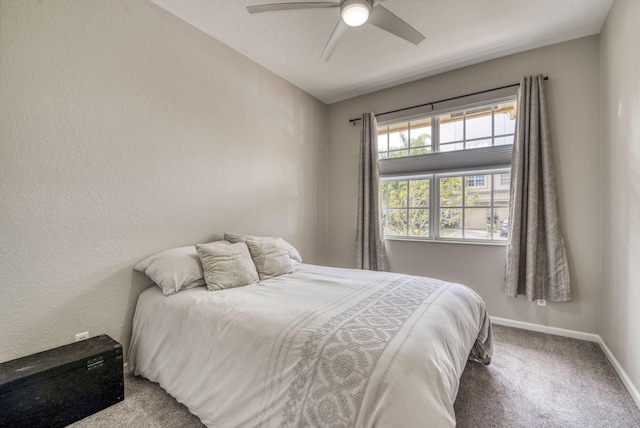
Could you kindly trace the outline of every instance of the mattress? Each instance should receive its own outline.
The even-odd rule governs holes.
[[[468,287],[435,279],[394,273],[335,268],[303,264],[293,273],[273,278],[248,286],[212,292],[203,287],[185,290],[166,297],[158,287],[152,287],[141,293],[136,307],[129,356],[129,371],[157,383],[210,427],[322,427],[445,427],[456,426],[453,406],[462,372],[468,358],[488,365],[492,352],[491,325],[482,299]]]

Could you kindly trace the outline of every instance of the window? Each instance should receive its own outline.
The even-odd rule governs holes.
[[[385,236],[424,239],[479,241],[505,241],[508,231],[507,219],[509,210],[510,159],[515,127],[516,101],[513,98],[453,112],[436,113],[426,117],[380,125],[378,134],[381,180],[381,203]]]
[[[485,176],[483,175],[475,175],[473,176],[468,176],[467,179],[467,186],[470,187],[484,187],[485,185]]]

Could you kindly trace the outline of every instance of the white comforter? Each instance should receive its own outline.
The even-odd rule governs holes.
[[[296,427],[455,427],[453,407],[461,375],[468,357],[488,364],[491,356],[491,328],[482,300],[470,288],[433,279],[389,273],[300,265],[296,272],[244,287],[212,292],[201,287],[166,296],[155,286],[140,294],[135,315],[129,358],[129,370],[159,384],[209,427],[291,426]]]

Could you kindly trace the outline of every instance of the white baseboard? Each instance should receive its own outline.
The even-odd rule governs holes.
[[[638,407],[640,408],[640,393],[606,344],[603,340],[600,335],[553,327],[536,324],[496,317],[490,317],[493,324],[519,328],[526,330],[539,332],[598,343],[603,351],[605,355],[614,368],[616,372]]]
[[[601,342],[601,339],[599,335],[572,330],[553,327],[501,318],[492,316],[490,319],[493,324],[501,325],[518,328],[526,330],[539,332],[571,338],[593,342]]]
[[[598,342],[612,365],[638,407],[640,408],[640,393],[617,360],[602,338],[598,336],[600,340]]]

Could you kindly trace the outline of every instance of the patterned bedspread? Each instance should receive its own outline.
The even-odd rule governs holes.
[[[491,357],[491,328],[482,300],[468,287],[432,279],[406,275],[301,265],[296,273],[271,279],[256,285],[209,293],[205,288],[185,290],[173,296],[164,296],[155,286],[142,293],[136,310],[129,362],[131,371],[158,383],[179,401],[183,403],[208,426],[355,427],[385,426],[422,427],[456,426],[453,405],[467,357],[488,364]]]

